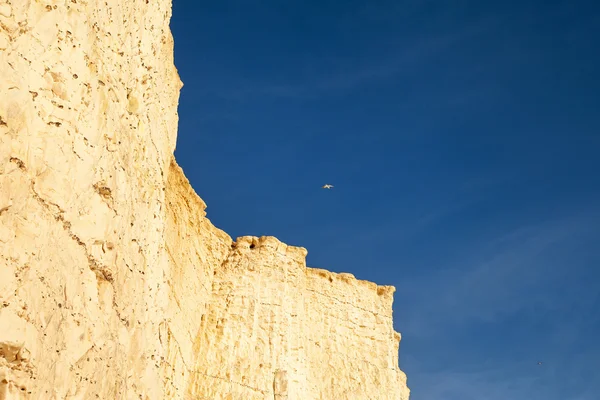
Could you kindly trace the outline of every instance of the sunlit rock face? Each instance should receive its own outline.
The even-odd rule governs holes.
[[[197,196],[173,158],[177,127],[177,105],[181,83],[173,63],[173,43],[169,27],[171,2],[162,0],[0,0],[0,400],[25,399],[288,399],[409,399],[405,376],[398,368],[399,334],[392,329],[393,288],[357,280],[353,276],[305,267],[306,249],[286,245],[271,237],[244,237],[234,241],[205,218],[205,203]]]

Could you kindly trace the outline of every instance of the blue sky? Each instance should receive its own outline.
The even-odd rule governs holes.
[[[600,5],[593,1],[363,1],[233,0],[209,1],[174,0],[175,63],[184,82],[180,102],[180,125],[176,156],[197,192],[207,202],[209,219],[233,236],[270,234],[290,244],[308,248],[308,265],[353,274],[359,278],[397,286],[394,308],[395,328],[403,334],[400,356],[401,367],[408,375],[413,400],[595,400],[600,398],[600,344],[600,218],[600,51]],[[326,182],[336,186],[330,192],[319,188]]]

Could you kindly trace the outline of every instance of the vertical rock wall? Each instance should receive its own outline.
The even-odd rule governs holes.
[[[230,393],[233,399],[387,399],[408,400],[405,375],[398,369],[398,345],[401,337],[393,330],[391,310],[393,288],[357,280],[351,274],[337,274],[318,269],[307,268],[305,264],[306,249],[286,245],[271,237],[242,237],[235,242],[229,256],[215,273],[210,301],[203,316],[195,345],[194,373],[188,391],[189,398],[219,398],[220,393]]]
[[[138,0],[0,0],[0,211],[0,346],[8,348],[1,360],[0,393],[7,399],[112,399],[163,398],[159,328],[168,304],[168,259],[164,247],[166,180],[175,144],[178,94],[181,84],[173,64],[173,43],[169,28],[170,2]]]
[[[392,289],[305,266],[306,250],[285,245],[273,238],[239,238],[235,243],[205,217],[205,206],[172,158],[176,138],[178,97],[181,84],[173,63],[173,43],[169,28],[170,0],[0,0],[0,399],[408,399],[404,376],[397,366],[398,335],[393,331],[391,319]]]

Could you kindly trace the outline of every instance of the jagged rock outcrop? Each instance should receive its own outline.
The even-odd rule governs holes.
[[[400,337],[392,328],[391,311],[393,288],[357,280],[353,276],[305,267],[306,249],[286,245],[273,238],[244,237],[234,241],[206,218],[205,207],[173,159],[177,125],[177,104],[181,83],[173,63],[173,44],[169,26],[171,2],[140,0],[0,0],[0,400],[27,399],[403,399],[408,399],[405,376],[398,368],[397,354]]]

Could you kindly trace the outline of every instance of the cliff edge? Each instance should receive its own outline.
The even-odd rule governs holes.
[[[392,329],[393,287],[357,280],[353,276],[305,267],[306,249],[286,245],[271,237],[242,237],[234,241],[206,218],[204,202],[197,196],[173,158],[177,126],[177,105],[181,83],[173,63],[173,40],[168,26],[172,6],[169,0],[0,0],[0,400],[27,399],[226,399],[231,400],[358,399],[409,399],[405,375],[398,369],[399,334]]]

